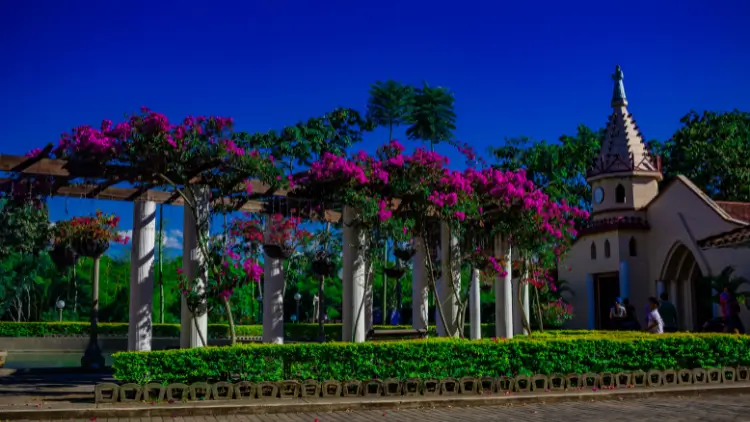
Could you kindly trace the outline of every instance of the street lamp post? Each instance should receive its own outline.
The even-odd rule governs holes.
[[[58,300],[56,303],[56,308],[58,309],[59,315],[59,321],[62,322],[63,314],[63,310],[65,306],[65,302],[62,300]]]
[[[296,294],[295,292],[294,298],[296,302],[296,312],[297,320],[299,320],[300,305],[301,295],[298,291]]]

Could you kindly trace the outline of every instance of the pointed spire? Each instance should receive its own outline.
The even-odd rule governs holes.
[[[624,76],[620,66],[616,65],[615,73],[611,76],[614,82],[613,94],[611,103],[613,107],[622,106],[627,106],[627,101],[623,82]]]
[[[588,177],[594,177],[609,173],[652,173],[656,178],[661,179],[661,170],[659,160],[651,156],[646,146],[644,138],[630,113],[627,109],[627,100],[625,94],[623,82],[623,72],[618,65],[612,77],[614,84],[612,102],[613,112],[609,119],[606,129],[605,137],[602,143],[599,155],[593,167],[588,173]]]

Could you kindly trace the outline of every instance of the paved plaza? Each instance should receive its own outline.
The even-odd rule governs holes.
[[[380,410],[348,412],[293,414],[245,415],[234,416],[115,419],[107,419],[105,421],[131,422],[135,421],[216,422],[226,421],[259,422],[354,422],[372,421],[427,422],[530,421],[692,421],[750,421],[750,406],[749,395],[735,395],[692,397],[660,397],[637,400],[623,400],[504,406],[467,407],[397,410],[384,411]],[[81,419],[81,421],[91,421],[91,419]],[[96,419],[100,422],[105,419]]]

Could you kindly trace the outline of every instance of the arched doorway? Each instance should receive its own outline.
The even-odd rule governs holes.
[[[665,290],[669,295],[669,299],[675,303],[680,317],[681,329],[695,329],[701,326],[705,322],[713,317],[713,304],[711,300],[712,294],[710,286],[699,283],[703,275],[692,251],[681,243],[676,243],[668,255],[662,271],[662,280],[666,283]]]

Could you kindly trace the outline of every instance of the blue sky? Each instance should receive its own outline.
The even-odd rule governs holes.
[[[341,106],[364,109],[369,85],[377,80],[393,79],[418,85],[422,80],[451,89],[455,93],[458,122],[456,137],[482,151],[508,137],[523,135],[555,141],[562,133],[573,133],[580,122],[597,128],[606,123],[612,86],[610,77],[617,63],[623,67],[630,107],[647,138],[667,139],[679,125],[679,118],[690,110],[750,109],[748,33],[745,29],[750,3],[740,0],[706,1],[626,1],[527,2],[418,0],[386,1],[306,1],[298,0],[192,1],[75,1],[7,0],[0,9],[0,153],[19,154],[57,140],[60,133],[80,124],[96,124],[105,118],[115,119],[144,105],[179,120],[186,115],[214,114],[234,117],[239,130],[260,131],[281,127]],[[131,204],[68,199],[68,216],[93,213],[97,208],[121,214],[124,230],[132,225]],[[177,243],[182,223],[182,209],[165,207],[165,217]],[[65,199],[53,199],[53,219],[65,218]],[[367,138],[367,149],[386,140],[387,135],[377,132]]]

